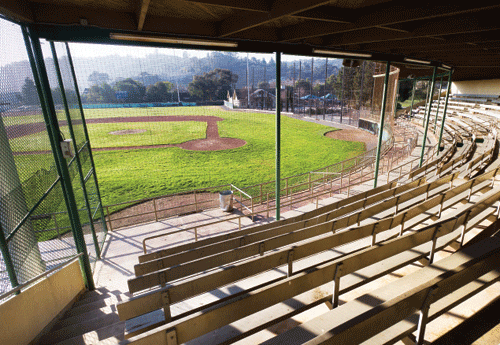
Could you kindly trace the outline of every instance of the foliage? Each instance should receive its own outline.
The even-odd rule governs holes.
[[[172,95],[171,90],[173,90],[173,83],[166,81],[159,81],[154,84],[147,87],[146,92],[145,100],[151,102],[164,102],[168,101],[172,99]]]
[[[110,78],[108,74],[106,73],[101,73],[97,71],[94,71],[89,75],[88,80],[91,85],[100,85],[105,83],[109,83]]]
[[[411,97],[413,88],[413,80],[409,79],[404,79],[406,80],[401,80],[399,83],[398,101],[403,102]]]
[[[114,89],[117,91],[126,91],[128,95],[126,99],[127,102],[140,102],[144,101],[144,97],[146,92],[146,88],[143,84],[138,81],[134,80],[131,78],[127,78],[116,83]]]
[[[193,76],[193,81],[189,83],[188,88],[190,95],[203,100],[221,100],[226,98],[228,92],[235,85],[238,80],[238,75],[233,73],[230,70],[217,68],[202,75],[197,75]]]
[[[298,80],[297,80],[295,84],[295,88],[303,90],[301,91],[306,93],[310,92],[311,88],[311,84],[309,80],[309,79],[304,80],[302,79]]]
[[[88,92],[82,96],[82,102],[87,103],[116,103],[117,101],[115,96],[115,92],[111,86],[106,83],[99,85],[94,85],[88,89]]]
[[[25,81],[23,86],[22,87],[22,100],[25,105],[33,105],[38,104],[39,101],[38,96],[37,90],[33,80],[29,78],[25,78]]]
[[[260,83],[259,81],[258,88],[261,89],[269,89],[270,87],[270,83],[266,81],[261,81]]]
[[[69,105],[78,103],[78,100],[77,95],[75,91],[70,89],[65,89],[64,91],[66,98],[67,101]],[[62,94],[61,89],[58,87],[54,89],[52,89],[52,94],[53,100],[55,104],[63,104]]]

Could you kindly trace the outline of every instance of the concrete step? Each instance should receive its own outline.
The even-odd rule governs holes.
[[[54,326],[51,331],[55,331],[72,325],[84,321],[93,320],[95,321],[109,314],[117,313],[116,305],[107,306],[102,308],[92,310],[88,312],[80,314],[74,316],[66,317],[58,321]]]
[[[111,291],[103,286],[92,291],[88,291],[83,294],[79,299],[77,303],[85,301],[93,301],[106,298],[106,297],[110,297],[112,295],[117,295],[122,294],[122,292],[117,290]]]
[[[104,299],[91,302],[85,303],[81,305],[75,306],[67,312],[64,316],[64,318],[72,317],[81,314],[86,313],[95,309],[103,308],[109,306],[115,305],[120,302],[129,299],[115,296],[111,296]]]
[[[116,344],[124,340],[125,321],[121,321],[92,331],[57,342],[50,343],[53,345],[89,345],[93,344],[108,345]]]
[[[102,301],[110,298],[114,298],[120,301],[130,299],[129,294],[124,294],[119,291],[115,291],[113,292],[109,292],[102,294],[94,294],[83,299],[81,299],[74,303],[74,304],[72,308],[76,308],[82,306],[86,304],[93,303],[98,301]]]
[[[105,314],[96,319],[87,320],[83,320],[57,330],[52,330],[40,340],[40,345],[48,345],[58,343],[74,337],[82,336],[84,334],[95,331],[99,334],[101,334],[97,331],[111,327],[113,330],[113,325],[119,323],[120,321],[117,313],[112,313],[108,314]],[[106,337],[114,336],[114,333]]]

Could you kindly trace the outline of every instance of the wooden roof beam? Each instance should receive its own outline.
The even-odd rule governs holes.
[[[295,1],[291,2],[287,0],[275,0],[268,13],[264,13],[257,15],[240,17],[242,16],[231,17],[225,20],[220,23],[218,37],[227,37],[235,34],[270,22],[284,17],[289,16],[335,2],[339,0],[330,1],[332,0],[313,0]]]
[[[390,31],[382,29],[384,28],[368,29],[348,32],[340,34],[332,35],[324,40],[323,45],[339,46],[380,42],[411,39],[421,37],[431,37],[471,33],[494,30],[500,29],[500,23],[495,16],[491,16],[488,12],[481,15],[468,15],[449,18],[428,22],[409,33]]]
[[[147,13],[149,8],[150,0],[139,0],[138,15],[138,25],[137,29],[138,31],[142,31]]]
[[[497,1],[487,0],[480,0],[473,2],[456,2],[450,6],[449,1],[438,0],[437,5],[434,1],[433,5],[425,6],[418,2],[408,2],[403,5],[386,5],[378,6],[376,10],[360,17],[351,24],[341,25],[332,24],[331,26],[325,25],[320,26],[310,25],[306,27],[302,24],[291,26],[284,29],[282,35],[284,41],[293,41],[303,39],[347,32],[371,28],[404,23],[459,15],[473,12],[484,11],[500,7]]]
[[[187,2],[195,3],[205,5],[210,5],[237,10],[251,11],[256,12],[261,12],[268,13],[271,9],[267,2],[264,0],[254,0],[250,1],[244,0],[184,0]]]
[[[34,22],[34,17],[28,1],[24,0],[3,0],[0,4],[0,12],[6,16],[17,21],[28,22]]]

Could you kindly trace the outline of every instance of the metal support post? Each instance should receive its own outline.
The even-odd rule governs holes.
[[[413,83],[412,96],[410,112],[410,117],[413,117],[413,112],[414,100],[416,88],[416,81],[418,80],[414,79]]]
[[[77,168],[81,186],[84,198],[85,206],[87,210],[87,215],[89,219],[89,223],[94,244],[96,252],[97,259],[100,259],[100,250],[98,240],[95,231],[92,212],[88,198],[87,190],[84,178],[85,178],[82,168],[78,144],[76,140],[69,108],[66,96],[65,88],[63,82],[54,42],[50,42],[56,74],[60,88],[61,96],[67,120],[69,132],[72,139]]]
[[[440,98],[442,86],[443,80],[443,76],[441,76],[440,81],[440,85],[438,93],[437,107],[435,120],[434,127],[434,134],[436,133],[438,120],[438,116],[440,104]]]
[[[442,122],[440,130],[440,132],[437,149],[437,154],[439,157],[440,148],[442,140],[442,136],[443,134],[445,121],[448,103],[451,86],[451,81],[452,71],[450,70],[449,72],[447,89],[446,96],[443,113],[442,118]]]
[[[276,52],[276,111],[276,172],[276,188],[276,220],[280,220],[280,166],[281,144],[281,99],[280,95],[281,89],[281,52]]]
[[[94,178],[95,190],[97,195],[99,206],[101,213],[103,230],[107,235],[107,229],[106,220],[103,208],[99,185],[94,162],[92,150],[85,118],[81,99],[79,90],[75,71],[73,62],[68,43],[66,43],[66,49],[71,72],[73,80],[78,103],[80,110],[84,132],[87,143],[92,172]]]
[[[423,137],[421,155],[419,165],[421,168],[423,163],[425,150],[426,145],[427,135],[431,113],[431,108],[429,103],[429,106],[427,110],[427,117],[425,120],[425,127]],[[437,71],[437,67],[433,67],[433,72],[430,90],[430,91],[431,96],[434,92],[436,75]],[[432,95],[429,100],[432,101]]]
[[[381,115],[379,127],[378,140],[376,155],[374,177],[374,188],[378,187],[377,186],[378,173],[380,161],[380,156],[382,144],[385,115],[386,103],[387,99],[388,87],[389,76],[390,70],[390,62],[388,61],[386,65],[386,71],[385,75],[383,92],[382,97]]]
[[[45,65],[39,37],[30,31],[28,34],[31,38],[32,46],[36,65],[40,83],[40,88],[43,94],[43,98],[41,100],[44,118],[46,125],[59,176],[61,177],[61,185],[65,201],[67,208],[76,248],[78,253],[84,253],[79,258],[85,284],[90,291],[95,289],[89,258],[81,225],[78,215],[78,211],[76,202],[67,165],[62,153],[60,145],[61,135],[52,96],[50,92],[50,85]],[[25,39],[29,41],[26,36]]]

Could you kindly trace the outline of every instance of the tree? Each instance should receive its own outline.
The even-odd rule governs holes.
[[[302,94],[306,94],[310,93],[311,88],[311,84],[309,81],[309,79],[303,80],[305,79],[300,79],[295,82],[295,87],[297,90],[300,89]]]
[[[115,91],[123,91],[127,92],[126,102],[140,102],[144,101],[144,97],[146,92],[146,87],[141,83],[131,78],[127,78],[116,83],[115,86]]]
[[[110,78],[108,74],[106,73],[102,73],[95,71],[94,71],[89,75],[88,80],[91,85],[100,85],[104,83],[108,83]]]
[[[193,76],[193,81],[189,83],[188,88],[190,95],[196,97],[207,100],[221,100],[226,98],[227,93],[238,82],[238,75],[227,69],[221,69],[217,68],[202,75],[197,75]]]
[[[22,87],[22,99],[24,104],[27,105],[34,105],[38,103],[38,101],[39,103],[37,90],[33,80],[29,79],[31,78],[26,78],[25,81],[24,85]]]
[[[100,85],[94,85],[88,89],[88,92],[82,96],[82,102],[87,103],[115,103],[116,101],[115,92],[111,86],[106,83]]]
[[[173,88],[173,83],[166,81],[161,81],[147,87],[145,99],[150,102],[162,102],[167,101],[170,97],[170,92]]]
[[[269,89],[270,87],[270,83],[266,81],[261,81],[263,82],[259,82],[258,87],[260,89]]]

